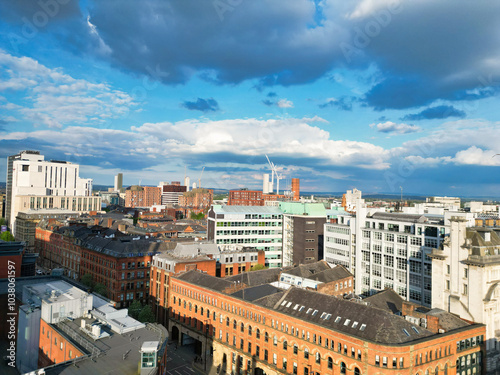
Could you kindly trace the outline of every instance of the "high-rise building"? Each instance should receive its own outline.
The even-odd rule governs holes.
[[[140,186],[134,185],[126,189],[125,195],[125,206],[133,208],[140,207],[148,207],[161,204],[161,187]]]
[[[7,174],[6,219],[11,229],[15,232],[15,220],[18,212],[31,209],[50,208],[63,208],[81,212],[100,209],[100,197],[92,197],[92,179],[84,179],[79,177],[79,165],[70,162],[53,160],[46,161],[39,151],[23,151],[18,154],[8,157]]]
[[[114,191],[118,191],[119,192],[122,190],[123,186],[123,175],[122,173],[118,173],[115,177],[114,182]]]

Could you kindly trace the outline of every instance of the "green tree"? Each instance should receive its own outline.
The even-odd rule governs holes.
[[[0,220],[0,225],[6,225],[6,221],[4,217],[1,217]]]
[[[257,265],[252,266],[250,270],[251,271],[255,271],[260,270],[267,269],[269,268],[261,264],[257,264]]]
[[[140,302],[138,300],[134,300],[128,308],[128,315],[133,318],[136,319],[138,319],[140,314],[142,310],[142,306]]]
[[[151,308],[149,305],[145,305],[141,310],[139,314],[138,319],[140,322],[147,323],[145,322],[153,323],[155,322],[155,318]]]
[[[105,285],[101,283],[96,283],[93,289],[95,293],[102,295],[102,296],[107,297],[108,293],[107,287]]]
[[[205,215],[203,212],[201,212],[197,214],[193,212],[191,212],[190,217],[191,219],[196,220],[200,220],[204,219]]]
[[[90,288],[94,287],[93,286],[93,283],[91,274],[84,274],[86,275],[82,276],[81,280],[80,280],[82,284]]]
[[[0,234],[0,240],[6,241],[7,242],[11,242],[15,241],[15,239],[13,235],[8,231],[6,231]]]

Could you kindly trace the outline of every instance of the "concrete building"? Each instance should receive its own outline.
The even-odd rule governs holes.
[[[122,192],[123,186],[123,174],[121,173],[119,173],[115,176],[114,181],[114,191],[117,192]]]
[[[6,219],[11,229],[15,229],[15,221],[18,212],[30,209],[49,208],[62,208],[80,212],[100,209],[100,198],[92,197],[92,179],[84,179],[79,177],[79,165],[64,161],[53,160],[49,161],[44,160],[44,156],[37,151],[23,151],[18,154],[9,156],[7,161],[6,200]]]
[[[283,291],[268,284],[242,289],[229,281],[193,271],[172,278],[169,303],[170,309],[169,329],[172,339],[180,344],[190,340],[201,347],[202,357],[212,352],[214,365],[220,374],[242,373],[277,375],[287,373],[304,375],[315,374],[428,374],[481,373],[484,362],[484,325],[474,324],[452,317],[445,312],[439,316],[438,331],[431,327],[425,328],[389,311],[295,287]]]
[[[486,329],[487,374],[497,374],[500,370],[500,317],[498,311],[500,311],[500,290],[499,286],[500,272],[500,240],[498,228],[467,228],[465,219],[458,217],[453,217],[451,221],[450,235],[436,248],[432,252],[432,299],[433,307],[442,309],[458,315],[462,318],[485,324]]]
[[[355,293],[367,296],[387,288],[394,289],[402,298],[427,306],[431,306],[432,290],[432,262],[429,256],[433,248],[439,247],[449,232],[449,212],[444,216],[437,216],[415,215],[396,213],[387,213],[379,211],[369,211],[363,201],[359,198],[356,203],[356,214],[339,214],[337,223],[325,223],[325,260],[334,264],[340,264],[344,266],[355,275]]]
[[[179,199],[187,190],[187,186],[180,185],[180,182],[173,182],[170,184],[160,183],[161,193],[161,204],[169,206],[178,205],[179,203]]]
[[[438,196],[435,196],[431,197],[427,197],[426,200],[427,203],[438,203],[442,204],[446,206],[456,206],[460,207],[461,203],[461,201],[459,197],[448,197],[446,196],[442,197]]]
[[[283,266],[289,266],[316,262],[323,259],[323,236],[324,226],[327,216],[325,206],[321,203],[280,202],[279,207],[283,214]]]
[[[361,199],[362,193],[361,191],[355,188],[352,190],[347,190],[345,194],[343,194],[342,201],[342,207],[347,211],[356,211],[356,200]]]
[[[15,224],[15,236],[16,240],[25,242],[26,246],[26,251],[31,253],[35,252],[35,243],[36,227],[39,222],[44,219],[49,220],[65,221],[72,218],[77,219],[80,215],[80,213],[65,209],[45,209],[33,210],[31,209],[26,211],[18,213]]]
[[[73,284],[55,277],[38,277],[18,280],[16,297],[19,304],[19,318],[17,323],[16,368],[21,373],[32,373],[49,375],[119,374],[148,374],[154,371],[165,373],[166,357],[166,345],[168,333],[164,327],[156,324],[142,323],[128,316],[128,309],[116,310],[106,301],[77,287]],[[0,282],[1,290],[6,289],[6,282]]]
[[[259,206],[223,206],[213,205],[208,214],[208,221],[207,226],[208,236],[208,240],[212,240],[223,250],[232,250],[247,247],[265,251],[266,266],[273,267],[282,267],[282,223],[283,215],[281,210],[275,207]]]

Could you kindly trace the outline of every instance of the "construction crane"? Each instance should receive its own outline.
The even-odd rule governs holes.
[[[201,189],[201,178],[203,174],[205,167],[205,165],[202,169],[198,182],[198,188]]]

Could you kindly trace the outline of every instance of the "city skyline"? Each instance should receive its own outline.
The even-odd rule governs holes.
[[[467,196],[496,196],[500,184],[496,176],[500,162],[500,126],[497,103],[500,84],[500,60],[497,40],[500,4],[492,1],[477,3],[451,1],[410,3],[390,0],[360,0],[347,3],[337,0],[255,1],[191,1],[106,2],[56,0],[43,2],[2,2],[0,12],[0,159],[27,149],[40,150],[48,159],[67,160],[81,165],[81,174],[94,179],[94,184],[113,185],[113,176],[122,171],[125,185],[155,185],[160,181],[183,181],[185,171],[196,184],[204,166],[201,186],[216,188],[262,188],[262,173],[269,173],[266,153],[288,179],[300,178],[302,191],[342,191],[356,187],[369,193],[399,193],[400,189],[416,194]],[[0,164],[0,176],[6,176],[6,162]]]

